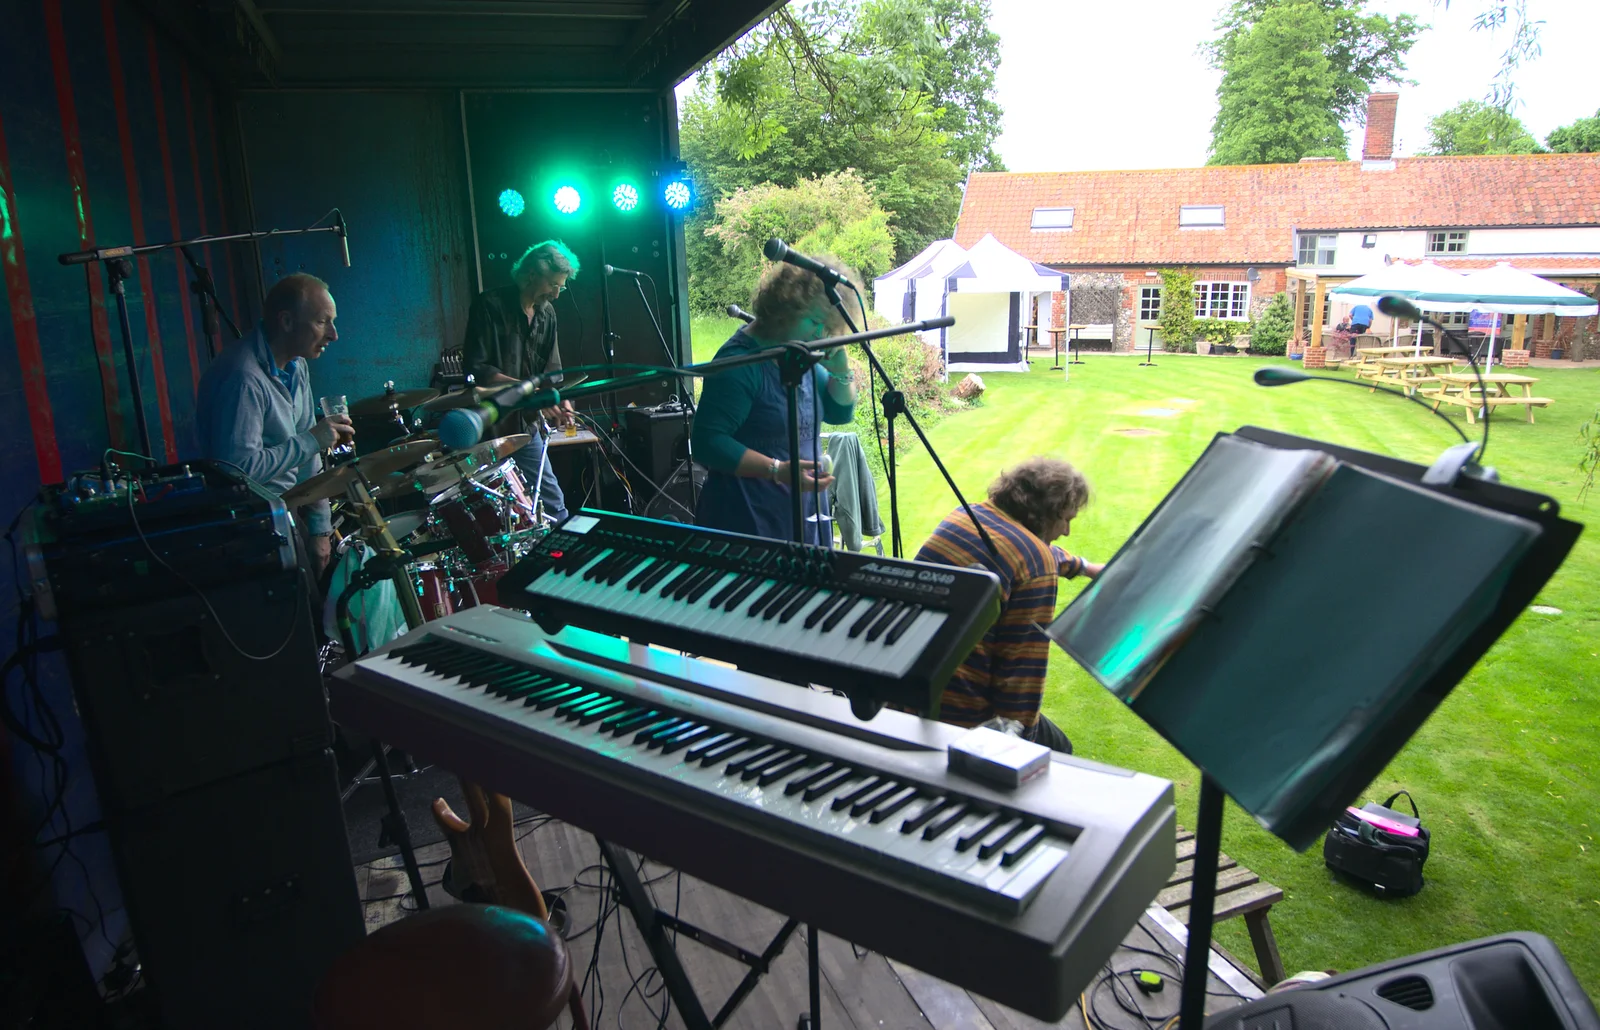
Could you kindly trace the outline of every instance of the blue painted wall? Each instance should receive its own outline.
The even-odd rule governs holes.
[[[270,240],[260,244],[262,273],[267,287],[283,275],[305,270],[327,281],[338,308],[339,340],[310,368],[317,395],[345,394],[353,399],[381,392],[387,380],[402,388],[427,386],[442,349],[460,346],[472,294],[466,173],[456,92],[305,92],[277,91],[244,93],[238,106],[255,221],[260,229],[306,226],[337,206],[349,225],[351,266],[345,269],[337,240],[326,234]]]

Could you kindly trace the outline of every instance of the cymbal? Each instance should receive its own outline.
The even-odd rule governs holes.
[[[424,461],[427,456],[440,448],[436,441],[424,439],[395,445],[365,455],[350,463],[322,472],[296,485],[282,495],[285,505],[296,507],[342,495],[357,479],[358,473],[375,483],[391,475],[413,467]]]
[[[430,462],[414,472],[413,476],[420,488],[432,493],[445,489],[466,478],[471,478],[486,468],[493,468],[532,441],[529,434],[516,434],[482,442],[470,448],[455,452]]]
[[[348,405],[350,416],[386,415],[393,409],[408,409],[420,406],[438,396],[438,391],[430,388],[422,388],[400,391],[387,391],[381,394],[350,401]]]
[[[430,412],[441,412],[463,407],[473,406],[490,398],[498,391],[487,387],[469,387],[459,391],[441,395],[420,405],[422,410]]]

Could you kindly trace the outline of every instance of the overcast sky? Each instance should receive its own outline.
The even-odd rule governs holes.
[[[1005,125],[997,149],[1011,171],[1047,171],[1198,166],[1206,162],[1218,77],[1197,51],[1197,45],[1215,36],[1214,23],[1227,0],[1148,0],[1139,4],[1086,0],[992,0],[992,25],[1001,37],[1002,60],[996,82]],[[1420,35],[1408,58],[1408,76],[1419,84],[1399,86],[1397,154],[1413,155],[1425,145],[1427,120],[1463,100],[1484,98],[1496,69],[1505,38],[1471,30],[1471,20],[1490,0],[1452,0],[1448,11],[1427,0],[1373,0],[1369,9],[1387,14],[1410,13],[1432,27]],[[1543,56],[1517,73],[1518,115],[1541,142],[1550,129],[1596,113],[1600,100],[1595,40],[1600,38],[1600,3],[1595,0],[1530,0],[1530,7],[1543,21]],[[1360,156],[1361,128],[1349,125],[1353,156]]]

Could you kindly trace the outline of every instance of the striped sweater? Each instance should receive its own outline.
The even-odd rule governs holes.
[[[1071,557],[1062,548],[1047,544],[987,501],[972,507],[999,551],[999,561],[991,555],[966,512],[959,508],[944,519],[917,554],[918,560],[963,567],[979,567],[995,573],[1000,579],[1002,609],[998,620],[955,672],[943,692],[939,719],[960,726],[975,726],[999,716],[1033,727],[1039,716],[1048,656],[1048,640],[1034,624],[1047,624],[1054,616],[1060,563]]]

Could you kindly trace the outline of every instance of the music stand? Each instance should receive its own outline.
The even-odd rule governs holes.
[[[1046,630],[1052,639],[1197,765],[1202,772],[1188,943],[1179,1026],[1188,1030],[1202,1027],[1224,795],[1231,797],[1295,850],[1306,850],[1382,769],[1540,590],[1569,553],[1582,527],[1561,517],[1555,500],[1464,474],[1442,479],[1424,466],[1254,427],[1220,435],[1101,573]],[[1348,562],[1348,537],[1375,516],[1430,526],[1429,553],[1474,553],[1476,562],[1423,563],[1453,566],[1448,583]],[[1346,629],[1379,597],[1411,613],[1407,621],[1375,630],[1363,622],[1362,647],[1315,651],[1317,640],[1354,638]],[[1303,631],[1305,615],[1314,606],[1323,622],[1314,636]]]

